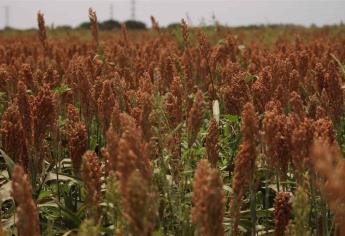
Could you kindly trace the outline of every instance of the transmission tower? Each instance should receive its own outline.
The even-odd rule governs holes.
[[[10,21],[10,6],[6,6],[4,7],[5,13],[5,27],[9,27]]]
[[[131,0],[131,19],[134,20],[135,20],[136,13],[135,10],[136,12],[136,8],[135,4],[136,4],[135,0]]]
[[[112,2],[110,5],[110,20],[114,20],[114,7]]]

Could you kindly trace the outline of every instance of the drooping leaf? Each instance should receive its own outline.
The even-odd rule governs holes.
[[[0,153],[1,155],[4,159],[7,166],[8,173],[11,178],[11,175],[13,171],[15,164],[13,160],[1,149],[0,148]]]

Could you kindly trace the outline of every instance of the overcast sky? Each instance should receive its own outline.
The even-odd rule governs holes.
[[[262,0],[166,0],[136,0],[136,19],[143,21],[150,24],[150,15],[154,15],[161,25],[166,25],[173,22],[177,22],[188,16],[192,25],[197,25],[202,22],[211,23],[213,14],[221,23],[233,26],[263,23],[291,23],[307,25],[314,23],[320,25],[339,23],[345,20],[345,0],[340,1],[324,0],[276,0],[272,1]],[[105,20],[111,18],[111,13],[110,6],[113,5],[113,13],[114,19],[121,21],[129,19],[131,15],[130,8],[130,0],[69,0],[0,0],[0,28],[4,27],[6,23],[5,5],[9,7],[9,25],[18,28],[25,28],[36,27],[36,14],[39,9],[44,12],[47,25],[70,25],[75,26],[88,19],[88,8],[92,7],[96,10],[99,20]]]

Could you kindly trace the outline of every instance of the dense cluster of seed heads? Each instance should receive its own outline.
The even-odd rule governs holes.
[[[239,235],[240,214],[243,198],[249,189],[255,188],[255,173],[257,169],[257,155],[264,154],[265,165],[282,180],[286,179],[290,167],[299,185],[303,186],[305,172],[312,172],[317,186],[335,216],[339,236],[345,234],[344,161],[335,138],[334,128],[340,121],[343,111],[344,100],[341,73],[331,54],[335,54],[340,61],[345,61],[344,39],[329,39],[327,34],[315,34],[306,41],[299,38],[292,42],[281,39],[269,50],[258,44],[252,43],[242,48],[241,39],[217,30],[218,37],[224,37],[221,43],[213,45],[202,31],[196,34],[197,45],[193,47],[191,31],[185,21],[181,22],[183,45],[179,45],[171,35],[161,30],[155,18],[151,18],[155,36],[143,32],[140,40],[132,39],[123,24],[120,35],[103,38],[99,33],[96,13],[90,8],[89,14],[93,42],[76,39],[48,39],[43,14],[38,12],[38,42],[31,42],[32,38],[0,39],[0,91],[6,102],[0,123],[1,147],[16,164],[12,175],[13,197],[17,206],[17,228],[20,235],[40,235],[38,212],[32,197],[29,176],[39,176],[45,160],[49,160],[52,147],[66,149],[72,164],[72,172],[85,183],[87,205],[90,209],[89,216],[98,221],[101,213],[97,208],[103,196],[102,187],[104,179],[112,172],[119,183],[124,217],[128,223],[130,235],[151,235],[157,225],[159,214],[157,202],[160,196],[154,178],[155,163],[165,152],[169,157],[168,173],[173,177],[174,184],[179,184],[183,162],[181,154],[183,138],[187,137],[187,148],[191,149],[200,142],[200,130],[209,120],[205,143],[206,151],[196,168],[193,185],[191,219],[199,235],[224,235],[223,218],[226,210],[230,212],[233,235]],[[210,106],[214,100],[220,101],[222,113],[241,116],[241,139],[230,182],[223,183],[223,177],[218,167],[222,124],[211,116]],[[278,192],[274,202],[276,231],[275,235],[283,235],[291,217],[291,193]],[[90,133],[95,124],[99,125],[97,150],[90,151]],[[231,186],[230,206],[226,206],[223,184]],[[157,108],[157,97],[163,98],[163,105]],[[103,55],[98,54],[101,47]]]

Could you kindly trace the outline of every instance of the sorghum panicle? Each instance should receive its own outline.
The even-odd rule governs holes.
[[[292,209],[292,206],[290,202],[290,193],[286,192],[278,192],[276,195],[274,202],[274,206],[275,226],[275,234],[276,236],[280,236],[284,235],[285,230],[287,225],[288,225]]]
[[[99,202],[101,198],[101,187],[102,181],[101,182],[102,173],[102,168],[97,156],[95,152],[91,151],[86,151],[82,158],[81,177],[85,184],[85,185],[87,192],[87,198],[86,202],[88,203],[90,207],[98,207]]]
[[[89,16],[91,31],[93,38],[97,46],[98,46],[99,42],[98,27],[97,16],[95,11],[91,8],[89,8]]]
[[[202,124],[205,104],[204,103],[204,98],[203,94],[201,90],[198,90],[195,95],[194,101],[192,107],[189,112],[188,115],[187,123],[188,141],[188,146],[191,147],[195,141],[197,137],[200,128]]]
[[[219,173],[217,169],[212,168],[207,160],[203,158],[199,163],[195,173],[193,184],[193,193],[192,200],[193,204],[192,213],[192,221],[200,235],[211,236],[219,236],[224,235],[223,219],[225,206],[225,198],[223,190],[223,182]]]
[[[16,101],[7,108],[2,116],[0,127],[1,140],[1,144],[3,149],[6,153],[14,162],[23,166],[27,170],[29,162],[28,157],[28,144],[25,138],[24,128],[21,121],[21,115]]]
[[[37,19],[39,31],[38,32],[38,36],[40,41],[44,48],[46,48],[46,37],[47,39],[46,35],[45,22],[43,13],[40,10],[37,14]]]
[[[152,29],[159,33],[160,32],[160,28],[158,23],[154,16],[151,16],[150,19],[151,19]]]
[[[112,89],[111,85],[111,81],[107,80],[103,81],[103,86],[102,91],[99,98],[98,99],[98,109],[100,122],[103,129],[103,130],[104,135],[109,128],[109,126],[110,126],[113,108],[115,104],[115,96]]]
[[[232,187],[234,192],[234,195],[231,201],[231,214],[234,219],[233,233],[236,235],[238,234],[239,217],[240,207],[241,200],[243,196],[245,186],[248,186],[252,182],[255,171],[256,154],[256,141],[258,134],[258,120],[253,104],[247,103],[244,107],[242,114],[242,119],[241,130],[242,138],[238,153],[237,154],[235,162],[235,166],[232,183]]]
[[[70,104],[68,107],[68,118],[65,124],[66,135],[68,144],[67,145],[70,157],[72,162],[73,170],[75,174],[79,174],[80,166],[81,168],[82,158],[83,154],[86,152],[88,144],[88,137],[86,128],[84,124],[80,122],[78,112],[75,106]]]
[[[118,158],[117,167],[118,173],[122,187],[125,187],[129,177],[133,171],[138,170],[145,179],[150,182],[152,178],[152,174],[150,161],[149,154],[149,147],[147,143],[143,141],[142,132],[139,126],[137,126],[135,119],[128,114],[122,113],[120,116],[122,127],[122,134],[119,141],[118,146]]]
[[[218,155],[219,150],[218,139],[219,135],[218,128],[218,124],[217,122],[214,118],[210,120],[208,130],[207,132],[205,146],[206,146],[207,156],[208,161],[210,162],[213,167],[215,167],[219,158],[219,153]]]
[[[339,235],[345,235],[345,192],[344,188],[345,180],[345,163],[344,158],[337,144],[336,143],[332,143],[327,139],[321,138],[315,139],[315,140],[311,150],[311,159],[314,165],[316,172],[320,178],[319,181],[321,192],[327,201],[330,209],[335,216],[335,220]]]
[[[285,178],[287,171],[290,158],[289,133],[287,127],[287,118],[282,112],[282,108],[279,101],[272,101],[267,103],[263,121],[262,123],[263,129],[263,143],[265,144],[266,148],[267,155],[269,159],[269,167],[273,169],[277,170],[280,177]]]
[[[28,145],[32,143],[32,102],[30,98],[27,93],[27,88],[23,81],[19,81],[17,87],[17,98],[19,111],[21,115],[21,122],[23,126],[26,140],[27,140]]]
[[[55,112],[56,102],[54,98],[53,93],[47,85],[44,85],[41,89],[38,94],[34,99],[32,112],[33,118],[33,143],[38,150],[48,130],[53,131],[56,127],[56,114]]]
[[[124,210],[124,215],[129,225],[130,236],[140,235],[147,236],[152,235],[154,228],[155,224],[155,220],[157,213],[156,195],[152,188],[147,180],[141,175],[139,171],[133,171],[129,177],[124,194],[123,198]]]
[[[167,95],[166,106],[166,111],[167,117],[169,121],[169,126],[170,124],[171,128],[175,128],[182,122],[183,116],[182,98],[183,94],[181,81],[179,77],[174,77],[174,78],[171,84],[169,91]]]
[[[27,174],[26,174],[21,166],[16,165],[13,171],[12,176],[12,196],[17,204],[16,211],[16,223],[17,229],[20,235],[25,235],[40,236],[39,216],[37,208],[32,198],[31,185]]]

